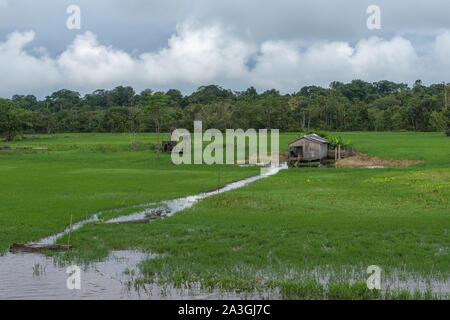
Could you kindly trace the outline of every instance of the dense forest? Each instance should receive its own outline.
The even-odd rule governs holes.
[[[274,128],[283,131],[303,132],[311,130],[340,131],[443,131],[450,135],[450,113],[447,94],[449,86],[444,84],[433,84],[425,87],[419,79],[411,88],[407,84],[382,81],[371,83],[360,80],[355,80],[349,83],[332,82],[329,87],[307,86],[292,94],[282,94],[274,89],[259,93],[252,87],[242,92],[234,92],[215,85],[202,86],[190,95],[183,95],[179,90],[173,89],[163,92],[153,92],[149,88],[137,94],[133,88],[120,86],[110,90],[98,90],[82,96],[77,92],[65,89],[53,93],[42,100],[38,100],[34,95],[15,95],[10,99],[0,99],[0,136],[7,141],[21,138],[24,134],[70,132],[133,132],[168,131],[173,128],[184,128],[192,130],[193,120],[203,120],[203,129],[214,128],[222,130],[229,128]]]

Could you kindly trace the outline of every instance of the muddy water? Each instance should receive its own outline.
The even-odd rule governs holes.
[[[148,284],[138,287],[134,286],[134,281],[139,275],[138,263],[145,259],[149,259],[158,256],[135,251],[113,251],[105,261],[96,263],[81,271],[81,290],[69,290],[66,284],[68,277],[66,266],[62,267],[55,264],[52,258],[39,254],[22,253],[10,254],[0,264],[0,300],[17,300],[21,299],[38,300],[50,299],[55,300],[97,300],[101,299],[116,300],[183,299],[218,299],[222,300],[233,299],[281,299],[282,297],[278,289],[272,291],[239,293],[233,292],[207,291],[201,288],[199,284],[194,284],[189,288],[176,288],[170,285]],[[390,287],[392,289],[406,288],[423,292],[430,288],[435,293],[445,294],[450,292],[449,280],[423,280],[412,275],[408,276],[409,280],[400,280],[399,276],[405,278],[403,272],[382,280],[382,288]],[[330,280],[330,275],[322,271],[312,272],[294,276],[299,279],[315,277],[325,287]],[[355,272],[353,280],[365,281],[365,278],[361,278],[361,272]],[[134,270],[136,274],[124,273],[125,270]]]
[[[26,254],[21,253],[9,254],[0,264],[0,300],[17,300],[21,299],[38,300],[85,300],[107,299],[112,300],[131,299],[135,300],[142,299],[238,299],[255,297],[250,294],[245,295],[232,293],[223,293],[215,291],[210,292],[202,291],[199,286],[188,289],[179,289],[169,285],[163,286],[155,284],[135,288],[134,283],[135,275],[125,274],[123,270],[138,270],[137,264],[144,259],[152,258],[153,256],[134,251],[113,251],[106,261],[94,264],[80,273],[81,289],[68,290],[66,283],[69,275],[66,271],[67,266],[63,267],[56,265],[52,259],[41,254],[30,253]]]
[[[244,296],[231,293],[203,292],[199,288],[183,289],[177,289],[167,286],[147,285],[139,290],[131,289],[125,284],[133,280],[122,272],[127,269],[137,271],[136,264],[150,256],[142,253],[130,251],[113,252],[105,262],[96,263],[82,272],[81,278],[82,282],[81,290],[68,290],[66,284],[68,276],[65,267],[57,266],[52,259],[41,254],[35,254],[7,253],[0,257],[0,299],[133,299],[148,298],[191,299],[197,298],[206,299],[230,299],[249,298],[248,294]],[[193,205],[200,200],[214,195],[236,189],[258,180],[277,174],[280,170],[288,168],[286,164],[277,167],[262,168],[260,175],[229,184],[224,187],[214,191],[167,201],[163,201],[161,207],[141,211],[107,221],[114,222],[141,219],[155,212],[163,212],[161,217],[170,216]],[[76,230],[88,223],[99,221],[103,212],[99,212],[90,218],[77,223],[72,226],[72,230]],[[37,243],[44,244],[51,244],[70,230],[66,229],[60,233],[42,239]]]
[[[81,272],[81,290],[68,290],[66,283],[69,275],[66,272],[66,268],[57,266],[52,259],[41,254],[33,253],[25,253],[8,254],[4,257],[0,259],[0,299],[120,299],[133,298],[133,292],[129,292],[123,284],[125,279],[123,272],[127,267],[133,267],[147,256],[142,253],[127,251],[125,252],[113,252],[107,260]]]

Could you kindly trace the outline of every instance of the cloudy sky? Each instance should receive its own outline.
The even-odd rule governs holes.
[[[201,85],[216,84],[235,90],[242,90],[252,85],[261,91],[272,87],[284,93],[298,91],[303,85],[317,85],[328,86],[331,81],[350,81],[356,78],[368,81],[389,80],[412,84],[418,78],[427,83],[448,82],[450,73],[450,1],[446,0],[269,0],[69,0],[0,0],[0,97],[10,97],[14,94],[34,94],[41,98],[62,87],[86,93],[99,88],[109,89],[119,85],[131,85],[138,91],[148,88],[159,90],[178,88],[187,94]],[[368,30],[366,22],[369,16],[366,12],[369,5],[378,5],[381,10],[381,30]],[[67,29],[66,22],[70,15],[66,13],[68,5],[78,5],[81,10],[81,30]]]

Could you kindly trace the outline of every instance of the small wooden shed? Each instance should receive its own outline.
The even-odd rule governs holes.
[[[326,159],[328,155],[328,151],[329,141],[315,134],[310,134],[301,137],[289,143],[288,142],[289,150],[289,160],[306,161],[315,161],[319,160]]]

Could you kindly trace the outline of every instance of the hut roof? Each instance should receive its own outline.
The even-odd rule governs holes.
[[[301,137],[293,141],[288,143],[288,145],[292,144],[302,139],[305,139],[313,142],[325,144],[329,144],[329,141],[326,139],[321,137],[316,134],[310,134]]]

